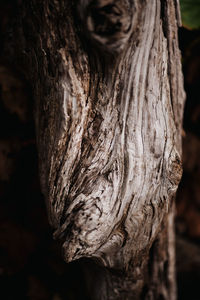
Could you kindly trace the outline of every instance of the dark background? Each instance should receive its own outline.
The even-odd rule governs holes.
[[[6,62],[2,52],[5,37],[9,35],[9,25],[16,16],[16,8],[19,0],[0,1],[0,134],[0,299],[58,300],[87,299],[84,282],[84,278],[79,263],[75,262],[70,264],[63,263],[58,243],[53,241],[50,227],[47,218],[44,200],[40,190],[37,165],[37,155],[35,139],[33,116],[33,101],[28,83],[24,79],[22,75]],[[183,160],[184,172],[177,196],[176,232],[178,295],[178,300],[200,300],[200,292],[199,288],[200,278],[200,98],[200,31],[191,31],[180,27],[179,32],[180,47],[182,52],[182,61],[187,97],[185,108],[183,138]]]

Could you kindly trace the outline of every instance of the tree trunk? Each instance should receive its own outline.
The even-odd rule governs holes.
[[[176,291],[174,261],[174,208],[173,199],[182,174],[181,161],[181,131],[184,100],[183,84],[177,36],[177,23],[180,22],[178,0],[116,0],[81,0],[77,1],[61,0],[23,1],[19,11],[21,17],[15,31],[16,49],[20,49],[20,62],[32,84],[35,102],[35,116],[41,181],[41,185],[46,201],[50,223],[55,230],[54,237],[62,241],[64,259],[68,262],[81,258],[88,258],[84,266],[92,299],[176,299]]]

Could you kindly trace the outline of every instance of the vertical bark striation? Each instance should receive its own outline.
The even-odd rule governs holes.
[[[45,194],[50,223],[55,230],[54,237],[62,240],[64,257],[67,262],[83,257],[97,259],[105,268],[99,267],[100,287],[94,291],[91,299],[175,299],[173,237],[173,208],[172,201],[181,177],[181,130],[184,96],[180,60],[177,37],[177,5],[173,0],[125,1],[100,0],[96,1],[39,1],[33,0],[22,5],[20,35],[18,48],[24,47],[20,53],[21,61],[32,83],[36,105],[35,115],[42,189]],[[91,273],[98,267],[94,265],[91,269]]]

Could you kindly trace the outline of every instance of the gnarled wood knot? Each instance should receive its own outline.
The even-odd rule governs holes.
[[[110,52],[120,52],[124,47],[131,34],[133,25],[133,15],[135,8],[133,1],[127,0],[115,0],[117,1],[109,0],[80,0],[78,6],[78,13],[84,25],[84,29],[86,34],[89,38],[95,45],[103,50]]]

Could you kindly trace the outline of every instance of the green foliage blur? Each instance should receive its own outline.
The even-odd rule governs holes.
[[[180,0],[181,13],[183,26],[188,29],[200,29],[200,0]]]

